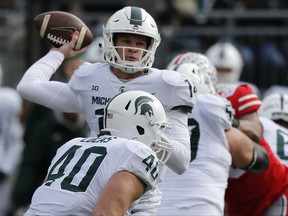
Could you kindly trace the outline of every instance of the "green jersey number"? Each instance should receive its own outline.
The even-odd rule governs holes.
[[[61,183],[61,189],[70,191],[75,192],[84,192],[87,188],[100,165],[107,153],[106,148],[104,147],[94,146],[86,149],[83,153],[79,159],[75,164],[69,174],[65,177]],[[46,186],[50,186],[55,180],[65,175],[65,170],[67,166],[75,155],[76,152],[81,146],[74,145],[63,154],[56,162],[51,168],[48,174],[47,179],[45,183]],[[81,168],[84,163],[88,163],[87,159],[92,153],[97,155],[94,160],[90,165],[85,175],[80,182],[76,185],[72,184],[72,180],[81,169]],[[56,167],[59,167],[57,171]]]
[[[286,153],[285,155],[285,145],[287,148],[288,143],[284,138],[288,136],[288,134],[283,131],[279,130],[277,130],[277,154],[280,158],[284,160],[288,160],[288,157]]]
[[[190,162],[191,162],[195,159],[197,155],[198,147],[200,136],[200,131],[199,124],[195,119],[191,118],[189,118],[188,121],[188,125],[191,129],[190,136],[191,156]]]
[[[104,119],[104,116],[103,118],[104,114],[104,108],[99,109],[95,110],[95,115],[96,115],[100,116],[98,120],[98,122],[99,132],[102,128],[103,130],[104,125],[103,127],[104,121],[103,123]]]
[[[187,79],[184,81],[188,84],[190,95],[190,97],[193,98],[194,97],[194,93],[198,92],[197,91],[196,87],[194,86],[192,86],[191,82]]]
[[[155,156],[151,154],[152,155],[150,155],[146,158],[142,160],[142,163],[146,165],[146,170],[147,172],[151,171],[150,172],[151,177],[155,180],[158,176],[159,175],[159,171],[158,160],[156,160]]]

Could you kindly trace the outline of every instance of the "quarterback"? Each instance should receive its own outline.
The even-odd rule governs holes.
[[[106,63],[84,63],[76,70],[68,84],[59,82],[48,81],[62,63],[63,59],[79,54],[79,51],[74,51],[73,49],[79,33],[75,31],[72,41],[58,48],[54,48],[45,56],[32,65],[25,73],[17,87],[18,92],[26,99],[63,112],[80,112],[84,115],[93,135],[97,134],[103,125],[103,115],[105,106],[113,96],[121,92],[131,90],[142,90],[150,93],[156,96],[164,106],[167,115],[171,122],[172,128],[167,131],[167,135],[170,137],[173,144],[173,154],[167,162],[167,166],[180,175],[187,169],[190,159],[190,154],[189,133],[187,125],[187,114],[192,108],[194,104],[194,94],[196,90],[186,77],[174,72],[167,73],[165,70],[160,70],[152,67],[154,60],[156,51],[161,39],[155,21],[144,9],[136,7],[125,7],[112,15],[107,22],[103,29],[104,45],[104,56]]]

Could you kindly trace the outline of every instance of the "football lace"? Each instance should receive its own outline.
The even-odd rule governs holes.
[[[62,38],[60,38],[49,33],[48,32],[47,39],[53,42],[54,43],[62,45],[69,42],[69,41]]]

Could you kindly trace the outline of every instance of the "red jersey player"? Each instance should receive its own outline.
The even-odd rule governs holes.
[[[249,132],[250,138],[255,140],[260,139],[259,145],[265,147],[268,153],[270,162],[269,168],[264,173],[254,174],[237,169],[231,167],[228,182],[228,186],[225,194],[226,208],[229,216],[244,216],[251,215],[255,216],[288,215],[288,206],[287,202],[288,192],[288,167],[283,164],[278,160],[276,155],[272,151],[269,145],[262,136],[263,128],[258,117],[258,113],[257,112],[261,105],[261,103],[259,99],[250,87],[244,84],[242,85],[227,85],[227,84],[218,88],[219,94],[231,101],[232,105],[235,110],[235,118],[242,121],[238,121],[238,128],[244,131]],[[243,127],[249,126],[247,123],[250,119],[250,123],[249,129]]]

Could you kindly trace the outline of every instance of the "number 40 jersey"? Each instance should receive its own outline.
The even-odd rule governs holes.
[[[117,172],[123,170],[133,173],[147,185],[147,191],[154,187],[160,178],[159,171],[159,163],[157,157],[150,147],[140,142],[111,136],[102,136],[98,138],[76,138],[66,143],[59,148],[49,167],[47,176],[44,182],[34,193],[30,207],[24,215],[29,216],[49,215],[53,216],[57,215],[66,216],[76,215],[78,216],[91,215],[96,204],[99,196],[105,186],[111,177]],[[135,201],[131,207],[137,203]]]

